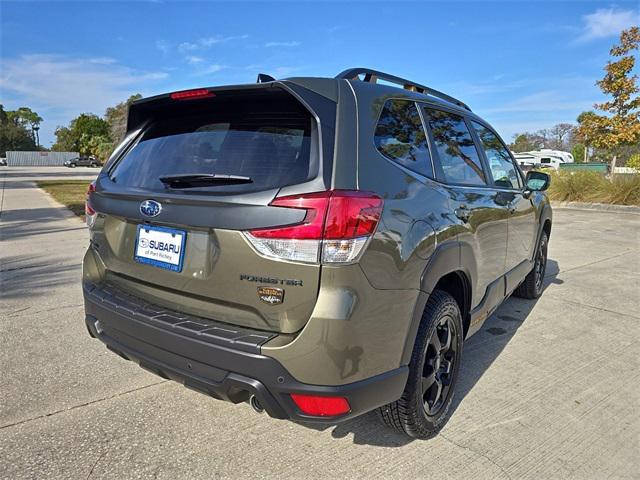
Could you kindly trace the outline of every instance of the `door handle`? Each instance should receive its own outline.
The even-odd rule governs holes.
[[[470,211],[466,205],[462,204],[459,207],[454,210],[455,215],[461,220],[465,223],[469,221],[470,215]]]

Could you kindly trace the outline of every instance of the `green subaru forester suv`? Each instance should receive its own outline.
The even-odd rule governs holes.
[[[478,331],[489,315],[511,294],[534,299],[542,293],[552,216],[545,193],[550,177],[535,171],[524,176],[497,132],[460,101],[416,82],[360,67],[331,78],[302,77],[279,80],[260,74],[257,83],[181,91],[139,100],[130,107],[126,136],[89,189],[86,210],[91,242],[84,259],[83,282],[87,330],[116,353],[165,378],[173,379],[215,398],[248,404],[276,418],[307,422],[335,423],[377,409],[383,422],[414,438],[426,438],[436,434],[448,418],[466,338]]]

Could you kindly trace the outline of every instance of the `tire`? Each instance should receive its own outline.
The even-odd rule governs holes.
[[[429,297],[418,331],[409,367],[409,375],[405,389],[400,399],[378,409],[379,416],[386,425],[412,438],[425,439],[432,438],[440,431],[448,419],[462,356],[463,340],[463,325],[459,306],[452,296],[445,292],[436,290]]]
[[[548,237],[546,232],[543,232],[539,243],[534,262],[534,267],[525,278],[525,279],[517,288],[514,293],[517,297],[528,299],[536,299],[542,294],[544,282],[544,277],[546,270],[548,243]]]
[[[73,163],[68,166],[71,168],[76,168],[76,164]]]
[[[92,168],[96,168],[99,166],[95,163],[91,163],[90,166]]]

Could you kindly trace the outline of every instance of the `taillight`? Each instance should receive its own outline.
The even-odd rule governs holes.
[[[335,190],[276,198],[270,205],[280,207],[293,208],[307,210],[303,222],[297,225],[253,230],[247,233],[247,237],[258,251],[266,256],[282,259],[311,263],[348,263],[354,261],[362,251],[367,241],[375,231],[381,215],[383,204],[382,198],[372,193],[356,191]]]
[[[188,100],[202,98],[210,97],[214,97],[216,95],[207,89],[192,89],[194,90],[189,90],[174,92],[170,94],[171,99],[176,100]]]
[[[95,180],[89,184],[86,196],[85,203],[85,219],[88,226],[91,227],[95,220],[96,215],[96,211],[92,208],[90,200],[90,194],[96,191]]]
[[[321,396],[297,394],[290,394],[292,399],[303,414],[314,416],[337,416],[346,414],[351,410],[350,406],[346,398],[342,397]]]

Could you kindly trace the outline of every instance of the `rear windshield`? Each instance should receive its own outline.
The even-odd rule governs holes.
[[[312,133],[314,126],[311,114],[291,96],[278,95],[276,99],[245,100],[217,104],[215,100],[210,100],[211,106],[205,110],[198,108],[197,114],[183,114],[164,119],[160,118],[147,128],[138,142],[111,170],[110,179],[119,185],[166,192],[168,187],[160,181],[160,177],[190,174],[213,174],[249,177],[253,182],[239,185],[219,185],[184,189],[191,192],[233,193],[266,190],[304,182],[316,174],[318,169]]]

